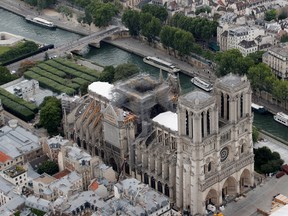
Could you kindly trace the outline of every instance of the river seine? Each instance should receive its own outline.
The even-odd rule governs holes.
[[[57,46],[77,39],[81,37],[80,35],[68,32],[63,30],[57,29],[54,31],[31,24],[26,22],[25,19],[12,13],[8,12],[4,10],[0,9],[0,31],[8,32],[14,34],[46,44],[53,44]],[[84,57],[102,66],[113,65],[115,66],[122,63],[130,62],[135,64],[139,67],[141,72],[145,72],[157,76],[159,75],[159,70],[151,66],[144,63],[141,57],[127,52],[106,43],[102,43],[100,49],[90,48],[89,53]],[[255,113],[254,118],[254,124],[255,126],[283,139],[288,141],[288,128],[274,121],[272,115],[265,115],[265,116]],[[180,74],[180,82],[182,90],[182,93],[186,93],[194,89],[193,85],[190,81],[189,77],[183,74]],[[162,74],[166,77],[168,75],[165,73]]]

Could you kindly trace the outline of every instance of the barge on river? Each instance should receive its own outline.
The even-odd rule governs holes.
[[[257,105],[259,104],[251,103],[251,105],[252,111],[256,112],[260,114],[267,114],[268,112],[268,110],[263,106]]]
[[[202,89],[207,92],[208,92],[212,91],[213,87],[214,86],[210,83],[205,81],[198,77],[195,77],[191,79],[191,82],[196,86]]]
[[[40,26],[50,29],[55,30],[56,28],[56,27],[53,22],[48,21],[44,19],[37,17],[31,18],[33,17],[28,16],[24,19],[26,19],[26,21]]]
[[[283,113],[284,112],[278,112],[278,114],[277,112],[275,116],[274,114],[274,120],[286,126],[288,126],[288,115]]]
[[[153,65],[151,66],[157,67],[161,69],[170,73],[176,73],[180,71],[180,69],[178,68],[173,64],[165,61],[157,57],[153,57],[149,56],[144,58],[143,57],[143,61],[148,64]]]

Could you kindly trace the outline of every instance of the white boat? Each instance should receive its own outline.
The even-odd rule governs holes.
[[[256,112],[260,114],[266,114],[268,112],[266,108],[263,106],[261,106],[257,104],[253,103],[251,103],[251,107],[254,112]]]
[[[287,115],[282,112],[278,112],[278,114],[277,112],[275,116],[274,114],[274,120],[286,126],[288,126],[288,115]]]
[[[180,71],[180,69],[176,67],[176,66],[171,63],[165,61],[157,57],[153,57],[149,56],[144,58],[143,57],[143,61],[148,64],[153,65],[151,66],[157,67],[164,70],[165,71],[172,73],[176,73]]]
[[[44,27],[51,29],[55,29],[56,27],[53,22],[48,21],[44,19],[37,17],[31,18],[33,17],[28,16],[25,18],[27,22],[30,22],[38,25]]]
[[[213,85],[212,84],[207,82],[203,80],[198,77],[195,77],[191,79],[191,82],[198,87],[208,92],[212,90],[213,89]]]

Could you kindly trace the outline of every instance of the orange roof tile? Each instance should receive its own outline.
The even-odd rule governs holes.
[[[98,186],[99,186],[96,180],[94,182],[90,184],[89,189],[93,191],[97,190]]]
[[[5,152],[0,151],[0,162],[4,163],[8,160],[11,160],[12,158],[4,153]]]
[[[71,172],[69,170],[65,169],[64,170],[57,173],[52,176],[57,179],[61,179],[63,177],[69,174]]]

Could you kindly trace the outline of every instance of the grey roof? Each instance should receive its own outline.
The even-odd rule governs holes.
[[[76,172],[74,171],[72,172],[66,176],[62,177],[62,178],[51,183],[50,188],[53,190],[55,188],[63,192],[65,196],[70,190],[74,189],[72,188],[74,183],[82,178],[83,177]]]
[[[27,196],[25,203],[27,206],[35,208],[40,210],[44,210],[49,209],[50,203],[50,201],[40,198],[36,197],[32,195],[28,197]]]
[[[288,57],[288,48],[286,47],[275,47],[271,48],[268,52],[272,52],[276,53],[276,54],[284,57]]]
[[[62,136],[58,135],[56,136],[55,136],[49,139],[48,140],[47,142],[51,149],[52,148],[62,148],[60,147],[68,143],[70,141],[68,140],[63,138]]]
[[[81,162],[84,160],[85,161],[90,161],[92,157],[91,156],[91,155],[85,152],[81,149],[75,146],[67,146],[68,152],[68,157],[70,158],[78,161]]]
[[[28,153],[32,150],[34,150],[38,148],[40,148],[39,139],[37,136],[30,132],[19,126],[15,127],[17,128],[12,128],[8,126],[5,126],[0,129],[0,151],[1,151],[8,155],[12,158],[15,158],[23,154]]]
[[[213,98],[211,95],[205,92],[197,90],[193,90],[195,91],[190,92],[182,97],[184,98],[184,99],[188,101],[192,104],[196,105],[201,104]]]
[[[5,212],[9,212],[12,211],[12,212],[18,208],[20,206],[25,203],[25,199],[22,197],[18,195],[15,196],[15,197],[10,200],[4,205],[3,204],[0,208],[0,215],[3,216],[5,215]],[[9,216],[12,214],[8,214]]]
[[[242,47],[247,49],[248,48],[254,47],[257,46],[257,45],[254,40],[252,41],[242,40],[238,45]]]
[[[91,191],[84,191],[69,198],[68,202],[69,206],[69,208],[65,210],[65,213],[70,213],[80,207],[85,205],[85,203],[90,203],[90,204],[95,206],[98,208],[102,208],[105,206],[105,202],[102,200],[100,198],[95,192]]]
[[[37,158],[36,158],[33,160],[29,162],[29,163],[34,170],[37,170],[40,165],[44,162],[50,159],[49,158],[47,155],[42,155],[41,157]]]
[[[230,74],[227,75],[223,77],[218,79],[216,82],[217,87],[220,87],[227,88],[233,91],[240,87],[248,85],[249,81],[248,81],[246,76],[242,77],[238,75],[230,73]]]
[[[7,181],[3,178],[2,177],[1,175],[0,177],[0,191],[4,193],[5,194],[6,194],[13,190],[14,186],[13,184]]]

